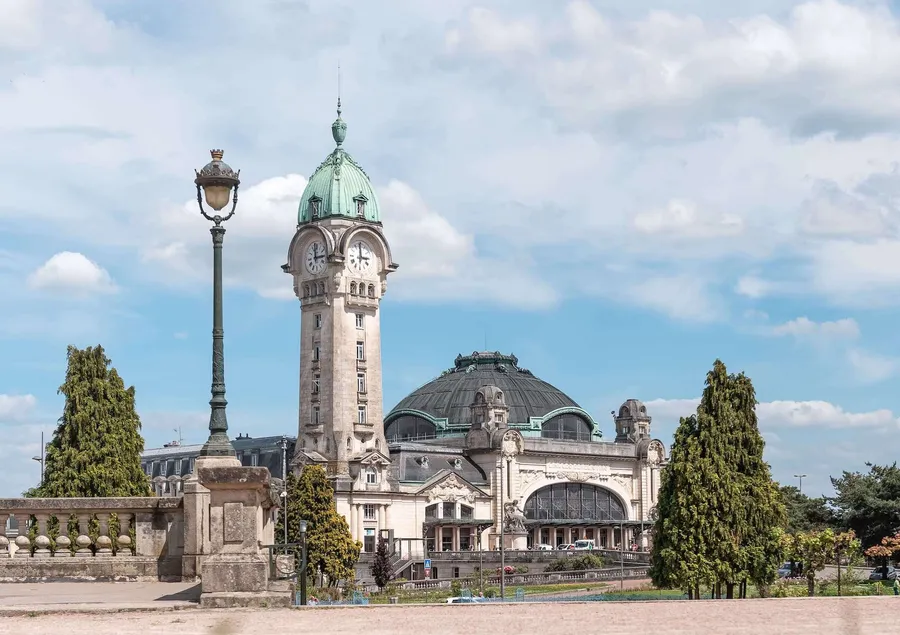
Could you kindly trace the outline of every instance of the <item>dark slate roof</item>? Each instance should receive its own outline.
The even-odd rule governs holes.
[[[397,478],[402,482],[426,482],[440,472],[447,470],[458,474],[463,478],[473,483],[485,483],[485,476],[477,466],[463,454],[462,448],[456,448],[443,443],[404,443],[391,444],[390,449],[391,460],[397,468]]]
[[[437,418],[447,418],[450,425],[464,425],[469,423],[469,406],[473,401],[476,390],[487,385],[498,386],[504,393],[504,399],[509,408],[509,421],[513,423],[527,423],[530,417],[540,417],[561,407],[578,407],[577,403],[558,389],[537,377],[528,370],[518,367],[518,359],[513,355],[504,355],[498,352],[475,352],[470,355],[457,357],[453,367],[411,393],[397,404],[388,416],[399,410],[409,409],[423,411]]]

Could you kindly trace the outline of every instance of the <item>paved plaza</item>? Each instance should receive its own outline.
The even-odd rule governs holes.
[[[473,633],[563,635],[600,632],[621,635],[656,633],[675,635],[814,634],[819,635],[863,633],[873,635],[897,632],[892,616],[900,605],[900,599],[891,596],[852,598],[815,598],[687,602],[683,601],[476,605],[382,606],[310,609],[236,610],[121,611],[91,614],[39,613],[0,616],[0,634],[123,635],[172,632],[182,635],[235,635],[249,633],[309,634],[338,633],[377,635],[419,635],[424,632],[440,635],[469,635]]]

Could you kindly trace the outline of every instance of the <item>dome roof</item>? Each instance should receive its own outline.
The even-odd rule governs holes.
[[[470,355],[457,357],[453,368],[443,372],[440,376],[417,389],[399,402],[386,417],[386,422],[402,411],[413,410],[426,413],[436,419],[447,419],[449,425],[468,425],[470,421],[470,405],[474,402],[477,391],[487,386],[499,388],[503,393],[504,401],[509,410],[508,419],[509,423],[528,423],[531,417],[542,417],[555,410],[568,407],[580,408],[577,403],[555,387],[533,375],[530,371],[518,367],[518,359],[512,355],[504,355],[498,352],[475,352]]]
[[[323,218],[341,216],[356,219],[363,219],[373,222],[380,222],[380,213],[377,197],[366,173],[342,147],[346,134],[347,125],[341,118],[341,107],[339,99],[337,112],[338,116],[332,126],[332,134],[337,147],[326,157],[310,178],[301,198],[298,211],[298,224],[310,222],[315,214],[316,218]]]

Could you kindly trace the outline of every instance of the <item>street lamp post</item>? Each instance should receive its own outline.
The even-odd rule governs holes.
[[[807,475],[805,474],[795,474],[794,477],[799,479],[799,493],[802,494],[802,486],[803,478],[807,477]]]
[[[45,451],[44,434],[42,430],[41,435],[41,452],[40,456],[35,456],[31,458],[40,463],[40,484],[42,487],[44,483],[45,465]]]
[[[282,500],[284,543],[289,544],[288,533],[287,486],[287,446],[288,444],[286,436],[282,436],[280,444],[282,455],[282,478],[285,487],[281,494]]]
[[[196,173],[197,201],[202,217],[215,224],[210,229],[213,245],[213,331],[211,399],[209,403],[211,408],[208,439],[200,451],[200,457],[232,457],[236,454],[227,434],[228,427],[226,413],[224,353],[222,258],[222,251],[225,229],[222,224],[234,215],[237,203],[240,171],[236,172],[222,161],[223,152],[220,148],[209,151],[213,160]],[[219,213],[228,203],[232,199],[232,209],[223,217]],[[204,210],[203,199],[215,213],[211,216]]]
[[[298,524],[301,546],[300,590],[300,606],[307,606],[307,521],[300,519]]]
[[[500,490],[500,590],[501,602],[505,601],[505,510],[504,484],[503,481],[503,465],[501,460],[500,467],[500,476],[499,480]]]

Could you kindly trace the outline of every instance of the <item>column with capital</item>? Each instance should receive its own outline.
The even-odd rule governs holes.
[[[358,507],[354,504],[350,504],[350,517],[349,526],[350,524],[351,537],[355,540],[360,540],[361,538],[358,534]]]
[[[356,504],[357,515],[357,538],[360,542],[364,542],[364,531],[363,527],[364,513],[364,509],[362,504]]]

